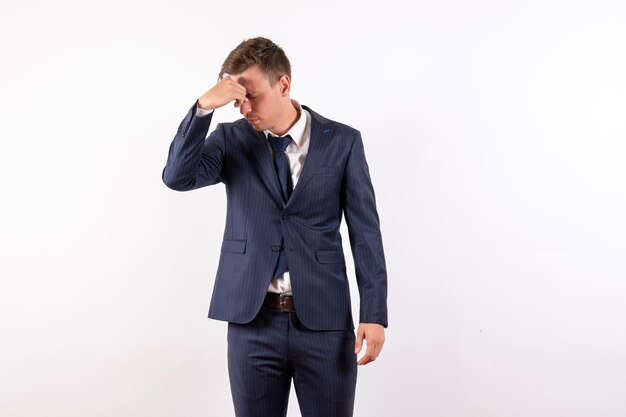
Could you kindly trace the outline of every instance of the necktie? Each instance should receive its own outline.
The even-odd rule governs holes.
[[[281,188],[283,200],[286,204],[290,196],[291,192],[291,174],[288,159],[285,153],[285,151],[291,140],[290,134],[283,137],[269,136],[270,142],[274,151],[274,166],[276,170]]]
[[[282,193],[283,201],[286,203],[291,195],[292,189],[291,175],[287,156],[285,154],[285,150],[292,139],[289,134],[283,137],[268,136],[271,145],[274,151],[274,165],[279,181]],[[283,239],[281,236],[281,248],[273,276],[274,277],[278,277],[288,270],[287,257],[283,245]]]

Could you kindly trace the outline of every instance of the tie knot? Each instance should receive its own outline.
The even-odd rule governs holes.
[[[284,152],[289,144],[291,140],[291,136],[289,135],[288,135],[281,137],[270,135],[269,136],[270,143],[275,152]]]

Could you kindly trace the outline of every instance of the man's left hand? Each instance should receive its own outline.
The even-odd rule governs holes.
[[[355,349],[355,353],[358,354],[361,350],[363,339],[365,339],[367,347],[365,355],[358,361],[358,365],[363,365],[374,361],[377,357],[382,349],[385,338],[383,325],[376,323],[360,323],[357,330]]]

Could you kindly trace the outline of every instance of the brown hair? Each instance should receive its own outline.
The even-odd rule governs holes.
[[[283,49],[267,38],[261,37],[255,37],[257,38],[247,39],[242,42],[234,49],[229,54],[222,65],[218,78],[219,81],[226,74],[239,74],[254,64],[258,64],[260,71],[267,77],[272,88],[282,75],[287,75],[291,80],[291,68],[290,63]]]

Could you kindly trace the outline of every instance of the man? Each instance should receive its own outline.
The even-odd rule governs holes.
[[[181,123],[170,147],[162,178],[169,188],[180,191],[192,190],[221,182],[225,184],[227,199],[226,222],[208,318],[228,321],[228,371],[236,416],[285,416],[292,377],[302,416],[307,417],[352,416],[357,373],[357,356],[365,339],[367,348],[358,364],[363,365],[375,360],[382,349],[387,321],[387,275],[375,198],[360,132],[346,125],[328,119],[290,98],[291,68],[284,51],[268,39],[260,37],[244,41],[231,52],[222,65],[218,83],[197,100]],[[342,213],[346,218],[360,296],[360,323],[355,337],[348,282],[340,232]],[[215,110],[233,101],[244,117],[232,123],[221,123],[206,137]]]

